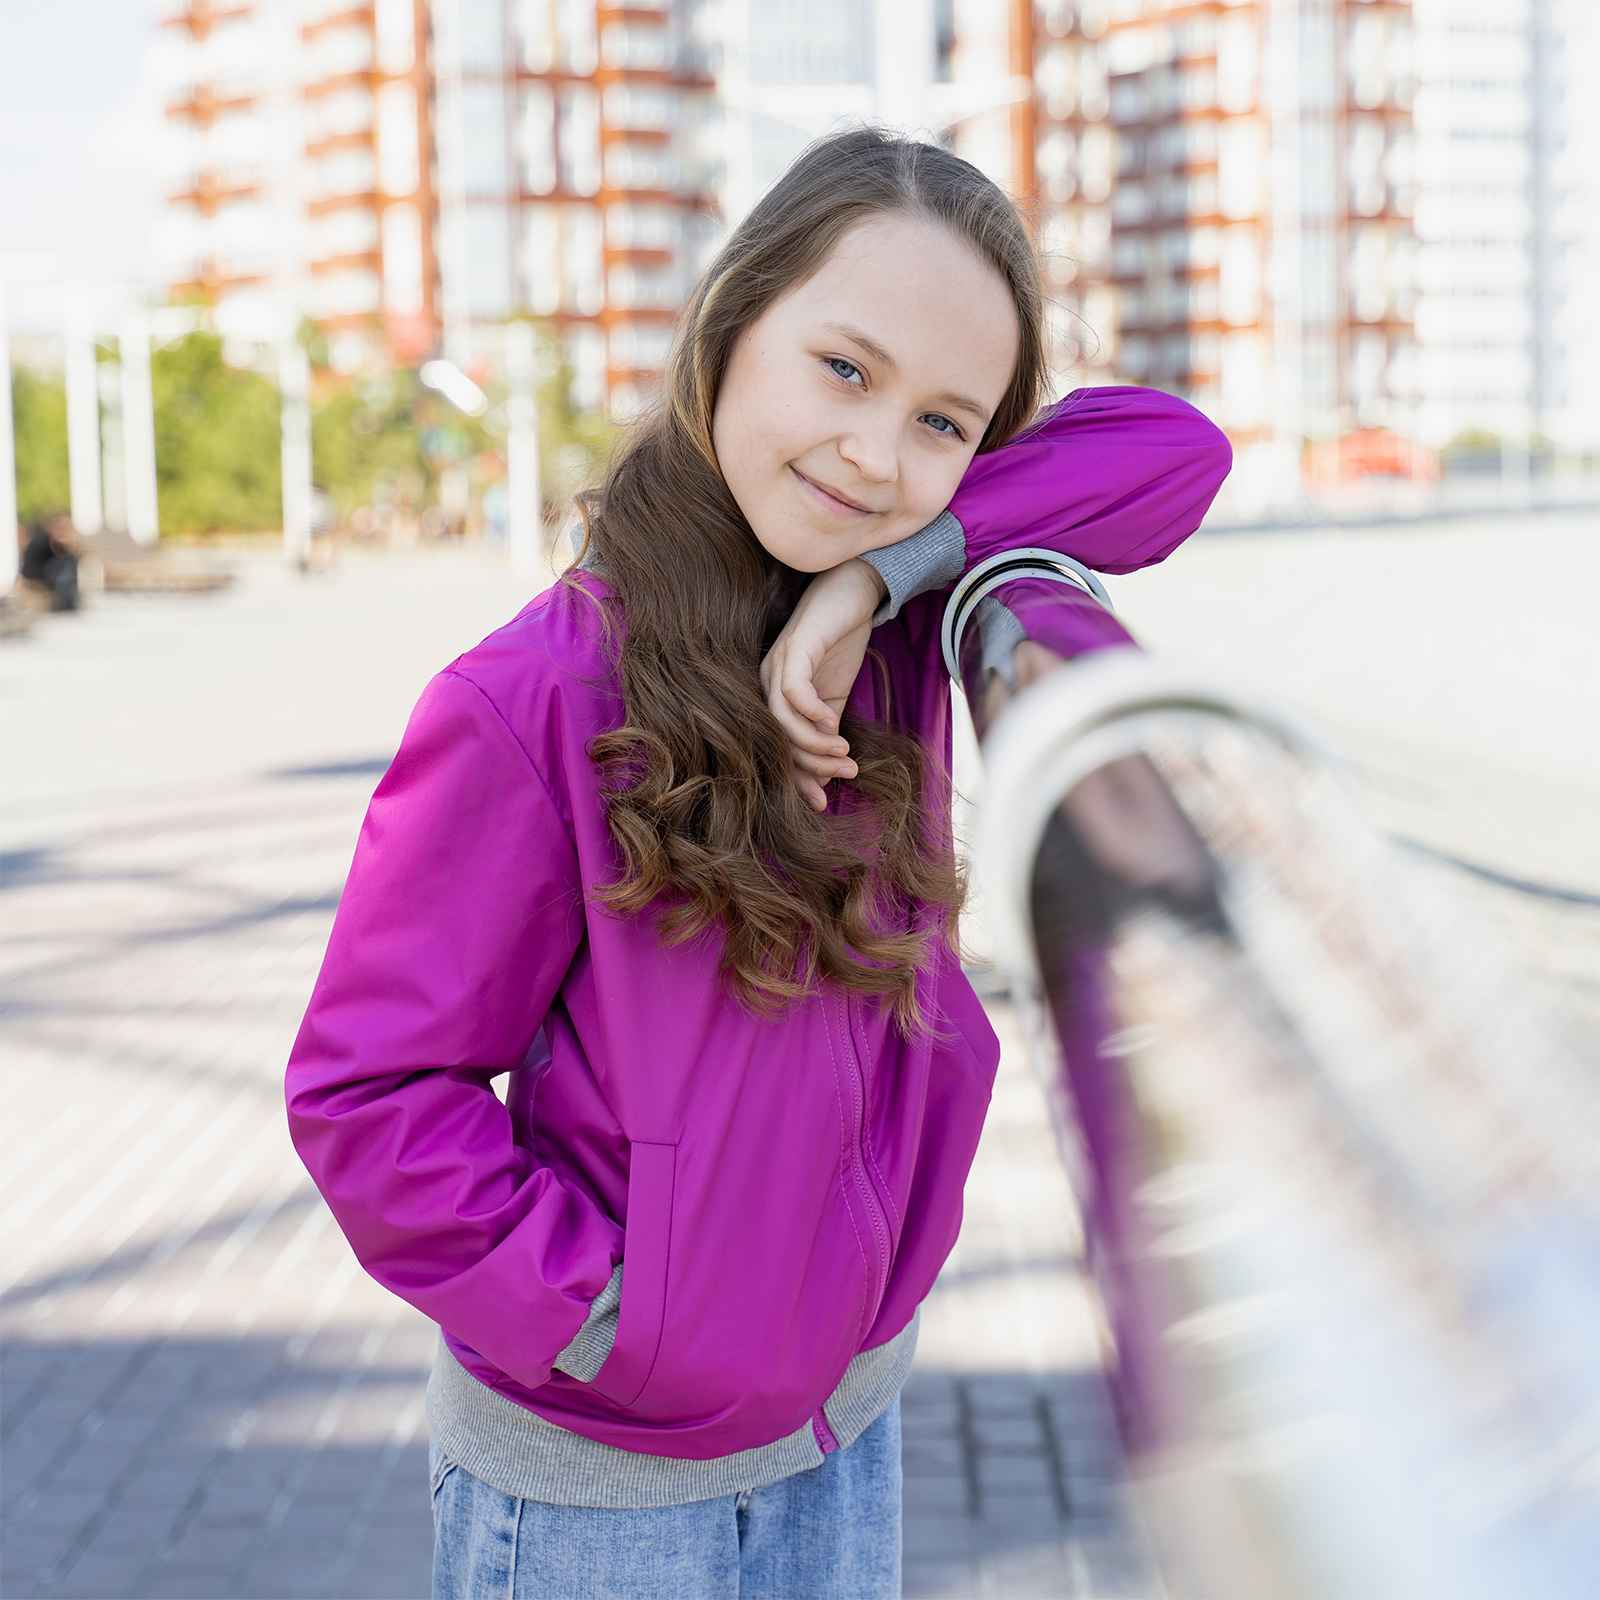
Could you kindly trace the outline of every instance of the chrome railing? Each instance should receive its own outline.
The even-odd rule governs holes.
[[[1329,761],[1295,721],[1250,696],[1125,648],[1059,666],[1004,705],[984,739],[985,791],[974,848],[996,957],[1016,998],[1083,1207],[1091,1266],[1115,1345],[1109,1355],[1132,1479],[1171,1595],[1222,1600],[1547,1600],[1600,1593],[1600,1117],[1596,1079],[1520,991],[1509,964],[1438,889],[1364,824]]]

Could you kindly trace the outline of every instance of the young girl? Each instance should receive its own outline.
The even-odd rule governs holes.
[[[684,310],[661,407],[637,426],[586,513],[590,538],[580,567],[431,683],[371,804],[324,964],[288,1070],[289,1115],[296,1145],[368,1272],[442,1326],[430,1395],[437,1597],[865,1600],[899,1594],[899,1392],[913,1357],[917,1311],[953,1244],[999,1050],[953,944],[961,887],[948,825],[949,685],[941,653],[942,589],[997,551],[1040,545],[1114,572],[1159,560],[1194,528],[1228,468],[1226,442],[1183,402],[1141,389],[1082,390],[1036,417],[1044,378],[1041,284],[1029,238],[1012,204],[974,168],[935,147],[863,129],[813,145],[739,226]],[[1127,639],[1113,620],[1052,585],[1018,583],[990,597],[983,644],[994,672]]]

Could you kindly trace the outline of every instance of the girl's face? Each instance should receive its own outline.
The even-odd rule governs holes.
[[[760,543],[773,557],[796,570],[815,573],[914,533],[947,506],[1009,384],[1018,352],[1018,318],[1006,283],[968,245],[941,227],[919,219],[887,214],[849,232],[817,273],[776,300],[736,343],[717,397],[712,437],[724,478]]]

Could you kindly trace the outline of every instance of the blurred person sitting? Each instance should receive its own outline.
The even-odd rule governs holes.
[[[51,512],[42,517],[30,530],[19,560],[19,577],[27,584],[48,595],[50,611],[69,611],[78,609],[80,602],[78,572],[77,536],[69,517],[62,512]]]

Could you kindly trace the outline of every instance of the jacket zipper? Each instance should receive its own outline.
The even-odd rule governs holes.
[[[855,1040],[851,1000],[847,995],[842,1002],[844,1049],[852,1090],[851,1125],[849,1135],[851,1176],[863,1204],[874,1243],[877,1270],[875,1284],[864,1327],[870,1327],[885,1294],[890,1267],[891,1245],[886,1209],[870,1172],[865,1153],[868,1096],[865,1074]],[[828,1422],[823,1407],[819,1406],[811,1421],[814,1436],[824,1456],[841,1448]]]
[[[877,1276],[866,1326],[875,1318],[886,1288],[890,1267],[891,1239],[886,1210],[868,1166],[865,1153],[867,1114],[867,1085],[854,1034],[851,997],[846,996],[843,1001],[845,1049],[853,1093],[853,1124],[850,1137],[850,1150],[852,1174],[868,1218],[877,1256]]]

